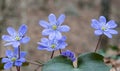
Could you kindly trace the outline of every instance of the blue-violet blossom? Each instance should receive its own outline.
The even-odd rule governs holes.
[[[108,38],[112,38],[112,34],[117,34],[119,33],[115,30],[113,29],[117,27],[117,25],[114,20],[111,20],[107,22],[105,17],[104,16],[100,16],[99,19],[99,21],[95,20],[97,19],[92,19],[92,23],[91,26],[95,29],[95,33],[94,31],[95,35],[99,35],[98,36],[103,34],[107,36]]]
[[[74,62],[76,59],[74,52],[70,51],[71,50],[67,50],[63,52],[62,51],[61,55],[67,57],[69,59]]]
[[[13,66],[21,66],[23,62],[24,63],[26,61],[25,56],[26,56],[26,52],[22,51],[20,53],[20,57],[18,57],[18,52],[15,48],[14,52],[10,50],[6,50],[6,57],[4,58],[2,58],[2,63],[5,63],[4,68],[5,69],[9,69]]]
[[[28,42],[29,42],[30,38],[26,36],[25,35],[27,31],[27,25],[23,24],[19,27],[18,32],[17,31],[16,32],[14,28],[10,27],[7,28],[7,33],[8,31],[9,35],[4,35],[3,34],[2,39],[7,42],[5,45],[5,46],[12,45],[13,47],[17,47],[21,44],[19,43],[24,43],[24,44]]]
[[[66,37],[64,35],[61,39],[57,40],[56,39],[52,40],[45,38],[43,38],[42,37],[41,42],[38,42],[38,46],[39,44],[38,49],[41,50],[54,51],[55,50],[64,49],[67,45],[68,44],[64,41],[66,41]]]
[[[42,31],[42,35],[47,36],[49,35],[49,39],[55,39],[53,38],[57,39],[61,39],[62,37],[61,31],[62,32],[67,32],[71,29],[66,25],[62,25],[63,21],[64,23],[65,15],[63,14],[61,14],[57,20],[56,17],[54,14],[50,14],[48,17],[49,21],[49,23],[43,20],[40,20],[39,24],[44,28],[46,28]]]

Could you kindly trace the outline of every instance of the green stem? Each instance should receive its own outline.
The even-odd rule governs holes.
[[[103,35],[102,34],[99,38],[97,45],[95,49],[95,53],[96,52],[100,45],[102,40]]]

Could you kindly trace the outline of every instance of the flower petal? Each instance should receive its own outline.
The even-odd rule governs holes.
[[[15,36],[17,34],[14,28],[10,27],[9,28],[8,26],[7,31],[11,36]]]
[[[22,64],[22,62],[20,61],[16,61],[15,64],[17,66],[21,66]]]
[[[9,58],[13,57],[14,55],[12,51],[10,50],[6,50],[6,56]]]
[[[112,34],[117,34],[119,33],[115,30],[109,29],[108,32]]]
[[[61,39],[62,38],[62,34],[58,31],[55,31],[49,35],[49,39],[51,40],[56,39]]]
[[[19,48],[20,43],[18,41],[14,41],[16,42],[13,42],[13,47],[17,48],[18,46]]]
[[[91,27],[93,27],[95,29],[100,29],[100,25],[98,24],[100,24],[96,19],[92,19],[92,22]]]
[[[117,25],[114,20],[110,20],[106,25],[109,27],[107,28],[116,28],[117,26]]]
[[[2,63],[6,63],[10,61],[10,59],[6,58],[2,58]]]
[[[42,31],[42,35],[46,35],[44,36],[51,34],[52,30],[50,29],[45,29]]]
[[[95,32],[95,35],[99,35],[98,36],[103,34],[104,33],[100,30],[95,30],[94,34]]]
[[[58,27],[58,30],[61,32],[68,32],[70,29],[70,27],[66,25],[65,25]]]
[[[48,17],[50,23],[55,24],[56,24],[56,16],[54,14],[50,14]]]
[[[4,69],[10,69],[13,65],[13,63],[11,62],[9,62],[4,65]]]
[[[27,52],[23,51],[21,52],[20,53],[20,58],[22,58],[26,56]]]
[[[49,28],[49,23],[43,20],[40,20],[39,23],[42,27],[47,28]]]
[[[30,41],[30,37],[27,37],[27,36],[23,38],[19,41],[22,43],[24,43],[24,44],[29,42]]]
[[[100,16],[99,21],[103,23],[106,23],[106,18],[104,16]]]
[[[17,61],[24,62],[27,60],[25,58],[21,58]]]
[[[27,30],[27,25],[23,24],[19,27],[19,30],[18,31],[20,36],[24,36],[26,34]]]
[[[65,15],[63,14],[61,14],[58,19],[57,21],[57,25],[61,25],[64,21],[65,19]]]
[[[99,35],[98,36],[103,34],[104,33],[100,30],[95,30],[94,34],[95,32],[95,35]]]
[[[8,43],[4,44],[4,46],[8,46],[13,44],[13,42]]]
[[[50,41],[46,38],[41,38],[41,42],[47,42]]]
[[[3,35],[2,38],[3,40],[8,42],[13,41],[15,40],[10,36],[6,35]]]
[[[104,33],[108,38],[112,38],[112,35],[108,32],[104,32]]]

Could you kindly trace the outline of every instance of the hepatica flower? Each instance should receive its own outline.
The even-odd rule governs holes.
[[[48,17],[49,21],[49,23],[43,20],[40,20],[39,24],[44,28],[46,28],[42,31],[42,35],[47,36],[49,35],[49,39],[55,39],[53,38],[60,39],[62,38],[62,36],[61,32],[67,32],[71,29],[66,25],[62,25],[63,21],[64,23],[65,15],[63,14],[61,14],[57,20],[56,17],[54,14],[50,14]]]
[[[69,59],[74,62],[76,59],[74,52],[70,51],[71,50],[67,50],[63,52],[62,51],[61,55],[67,57]]]
[[[11,27],[8,27],[7,29],[7,33],[8,31],[9,35],[4,35],[3,34],[2,39],[7,42],[5,45],[5,46],[12,45],[13,47],[17,47],[21,44],[19,43],[24,43],[24,44],[28,42],[29,42],[30,38],[26,36],[25,35],[27,31],[27,25],[24,24],[19,27],[18,31],[15,31],[15,29]]]
[[[26,61],[25,56],[26,56],[26,52],[21,51],[20,54],[20,58],[18,57],[18,53],[15,49],[13,53],[11,50],[6,50],[6,57],[4,58],[2,58],[2,63],[6,63],[4,65],[4,69],[9,69],[13,66],[21,66],[23,62],[24,63]]]
[[[40,43],[39,41],[38,44],[38,46],[39,44],[38,49],[41,50],[54,51],[55,50],[64,49],[67,45],[68,44],[64,41],[66,41],[66,37],[64,36],[60,39],[58,40],[54,39],[56,40],[51,40],[46,38],[42,38]]]
[[[95,20],[97,19],[92,19],[92,23],[91,26],[95,29],[95,33],[94,31],[95,35],[99,35],[98,36],[103,34],[107,36],[108,38],[112,38],[112,34],[117,34],[119,33],[115,30],[113,29],[117,27],[117,25],[114,20],[109,20],[111,21],[106,22],[106,18],[104,16],[100,16],[99,21]]]

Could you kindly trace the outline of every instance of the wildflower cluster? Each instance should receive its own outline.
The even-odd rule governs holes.
[[[20,44],[21,46],[21,43],[25,44],[29,42],[30,40],[31,39],[27,36],[26,35],[27,29],[27,25],[23,24],[24,25],[21,25],[19,29],[17,30],[19,31],[15,31],[15,29],[11,27],[8,27],[7,29],[7,33],[8,31],[9,35],[3,35],[2,38],[6,43],[4,46],[8,46],[12,45],[13,49],[14,50],[6,50],[6,57],[4,58],[2,58],[2,63],[5,63],[4,68],[5,69],[9,69],[13,66],[16,66],[19,70],[20,65],[21,67],[23,62],[24,63],[26,61],[25,56],[26,56],[26,52],[19,50],[21,49]]]
[[[39,25],[43,27],[45,29],[42,32],[43,38],[41,38],[40,42],[37,43],[38,45],[37,49],[40,50],[46,50],[52,52],[51,59],[55,51],[58,50],[60,51],[60,56],[62,57],[66,57],[67,60],[72,60],[68,62],[69,61],[59,60],[58,58],[58,61],[60,61],[64,63],[65,61],[65,67],[68,64],[70,64],[76,60],[77,58],[75,56],[74,52],[67,50],[62,52],[62,49],[66,48],[66,47],[68,44],[66,42],[67,37],[64,35],[61,34],[64,32],[68,32],[70,29],[70,27],[66,25],[62,25],[65,19],[65,15],[63,14],[61,14],[58,18],[58,20],[54,14],[50,14],[48,17],[49,22],[42,20],[39,21]],[[9,35],[3,35],[2,38],[6,43],[3,45],[6,46],[6,47],[12,45],[13,49],[14,50],[6,50],[6,56],[2,58],[1,62],[4,63],[4,69],[9,69],[14,66],[16,66],[17,71],[20,71],[20,68],[25,61],[26,63],[26,61],[25,57],[27,53],[25,51],[21,51],[21,44],[25,44],[29,42],[30,41],[30,37],[26,36],[27,30],[27,25],[23,24],[19,27],[18,31],[17,32],[14,28],[10,27],[7,28],[7,31]],[[118,26],[117,25],[114,20],[111,20],[107,22],[105,17],[104,16],[100,16],[99,21],[95,20],[97,19],[92,19],[91,27],[95,29],[94,33],[98,36],[104,35],[108,37],[108,38],[112,38],[112,34],[118,34],[118,32],[114,29]],[[100,59],[104,57],[94,53],[90,53],[88,54],[79,56],[78,58],[78,62],[81,62],[76,64],[78,64],[83,63],[83,65],[88,65],[87,64],[85,61],[90,60],[92,61],[90,62],[96,62],[96,64],[97,64],[97,60],[95,61],[93,60],[98,58],[91,58],[91,59],[89,58],[94,56],[94,55],[98,57],[100,56]],[[53,69],[55,68],[51,68],[51,70],[47,69],[44,71],[58,71]],[[96,47],[95,52],[100,44],[100,38]],[[100,63],[101,61],[100,66],[105,66],[102,62],[103,60],[100,61],[98,60]],[[57,62],[57,58],[56,60],[52,59],[54,65]],[[52,62],[48,63],[49,64],[48,66],[46,62],[46,67],[50,68],[49,65],[53,63]],[[73,66],[69,65],[67,67],[71,68]],[[78,65],[78,66],[85,67],[87,66]],[[94,63],[87,62],[90,64],[92,64],[94,65]],[[62,63],[58,65],[58,66],[63,64]],[[96,65],[94,66],[99,66],[99,62],[98,65]],[[62,67],[60,68],[66,68],[64,67],[60,66]],[[77,69],[79,70],[80,67]],[[85,59],[85,60],[83,59],[84,57]],[[92,67],[88,67],[89,68],[91,68]],[[69,71],[71,70],[66,70]],[[54,62],[55,60],[56,62]],[[76,70],[75,68],[74,70]],[[85,62],[85,64],[84,63]]]

